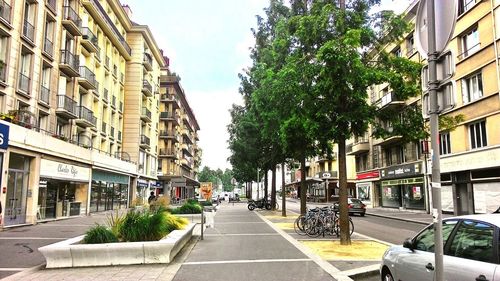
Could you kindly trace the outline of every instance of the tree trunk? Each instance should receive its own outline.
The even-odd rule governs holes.
[[[281,190],[282,202],[282,216],[284,217],[288,216],[286,214],[286,195],[285,178],[285,163],[283,163],[281,164],[282,168],[282,186]]]
[[[276,207],[276,179],[277,181],[276,174],[276,164],[273,163],[272,166],[272,173],[271,192],[271,202],[272,210],[274,211],[276,210],[275,205]]]
[[[345,148],[346,140],[344,136],[343,138],[339,139],[338,146],[339,178],[340,190],[339,194],[340,222],[340,241],[341,245],[351,245],[351,241],[349,233],[349,227],[348,200],[347,174],[346,167],[346,150]]]
[[[266,170],[264,176],[264,195],[263,197],[267,199],[268,195],[268,170]]]
[[[306,172],[305,163],[306,161],[305,156],[302,156],[301,160],[300,158],[301,164],[301,173],[300,192],[300,210],[301,214],[305,215],[306,213],[306,206],[307,194],[306,177],[305,170]]]

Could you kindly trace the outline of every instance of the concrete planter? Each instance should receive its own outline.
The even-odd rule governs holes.
[[[160,241],[138,242],[128,242],[97,244],[80,244],[84,237],[83,235],[56,243],[39,248],[39,250],[44,256],[46,260],[46,268],[53,268],[76,267],[100,266],[138,264],[169,263],[190,239],[194,228],[196,224],[192,223],[182,230],[176,230],[171,233]]]

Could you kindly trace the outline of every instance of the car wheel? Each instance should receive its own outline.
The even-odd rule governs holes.
[[[268,202],[265,206],[266,210],[271,210],[272,208],[271,204],[269,203]]]
[[[247,206],[250,211],[253,211],[255,209],[255,205],[254,204],[250,204]]]
[[[363,217],[365,216],[365,213],[360,213],[360,216]]]
[[[393,277],[391,273],[388,269],[385,269],[383,272],[382,281],[394,281]]]

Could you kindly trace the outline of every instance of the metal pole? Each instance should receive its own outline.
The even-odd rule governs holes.
[[[260,186],[259,173],[259,169],[257,169],[257,198],[256,198],[258,201],[259,197],[259,190]]]
[[[201,215],[201,240],[205,239],[204,238],[204,210],[203,208]]]
[[[442,225],[442,217],[440,167],[439,135],[438,120],[438,116],[439,110],[437,98],[437,90],[439,83],[437,79],[437,71],[436,67],[438,55],[436,51],[435,24],[435,17],[434,0],[428,0],[427,7],[427,15],[428,21],[427,25],[428,31],[428,45],[429,81],[429,88],[430,106],[431,110],[430,115],[431,152],[432,168],[432,178],[431,183],[433,208],[432,210],[434,226],[435,261],[434,272],[435,276],[434,280],[439,281],[443,281],[443,248]]]

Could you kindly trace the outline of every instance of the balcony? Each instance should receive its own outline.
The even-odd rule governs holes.
[[[99,99],[100,95],[99,91],[99,87],[95,87],[97,88],[92,91],[92,92],[96,99],[96,101]]]
[[[41,102],[45,104],[45,105],[49,105],[50,103],[50,89],[42,85],[40,89],[40,91],[39,102]]]
[[[158,157],[163,158],[171,158],[176,159],[178,158],[176,149],[171,148],[167,149],[168,148],[160,148]]]
[[[23,31],[23,36],[27,39],[32,43],[34,43],[34,32],[35,34],[34,26],[29,22],[30,21],[24,20]]]
[[[182,134],[184,142],[184,143],[193,144],[192,138],[190,132],[188,130],[184,129],[183,131],[182,129]]]
[[[370,147],[368,139],[364,139],[360,140],[357,140],[357,142],[350,144],[346,146],[346,154],[349,155],[356,155],[368,152],[370,149]]]
[[[72,143],[81,147],[88,148],[92,148],[92,139],[89,137],[83,134],[79,134],[77,135],[73,135],[71,142]]]
[[[185,168],[191,169],[193,164],[193,161],[185,158],[184,158],[182,159],[181,160],[181,165],[187,167]]]
[[[68,32],[74,36],[80,36],[82,35],[81,30],[81,19],[72,7],[68,6],[63,6],[63,13],[62,24],[68,31]]]
[[[144,79],[143,82],[142,92],[148,97],[151,97],[153,93],[153,89],[152,86],[149,81],[148,81]]]
[[[0,0],[0,19],[1,19],[6,22],[6,23],[11,24],[11,10],[12,10],[11,6],[4,1],[5,0]]]
[[[69,119],[76,119],[78,116],[77,108],[77,104],[76,101],[69,97],[65,95],[57,95],[57,103],[56,114],[59,116]]]
[[[402,138],[402,136],[400,135],[393,135],[391,136],[386,137],[388,138],[380,139],[375,139],[374,143],[372,144],[375,145],[386,146],[401,142]],[[393,127],[388,125],[384,126],[384,129],[390,133],[394,132],[393,131]]]
[[[25,94],[28,95],[30,94],[30,81],[31,81],[30,77],[29,77],[22,73],[19,73],[18,87],[19,91],[20,91]]]
[[[90,52],[93,53],[97,52],[98,48],[98,39],[92,31],[87,27],[83,27],[82,30],[82,38],[81,42],[82,46]]]
[[[175,125],[178,125],[179,123],[179,118],[177,114],[170,112],[160,112],[160,120],[166,121],[170,121],[174,122]]]
[[[80,75],[79,70],[79,57],[67,50],[61,50],[60,70],[64,73],[70,77],[77,77]]]
[[[401,107],[405,105],[405,101],[403,100],[398,99],[393,92],[391,92],[386,94],[381,98],[377,101],[375,103],[379,110],[383,110],[391,108],[397,108]]]
[[[149,123],[150,122],[152,121],[152,114],[150,110],[145,107],[142,107],[141,116],[141,120],[142,120]]]
[[[173,141],[174,143],[179,142],[178,136],[177,135],[175,131],[176,130],[160,130],[159,134],[159,138],[162,139],[169,139]]]
[[[53,13],[57,13],[57,7],[56,9],[57,5],[56,0],[46,0],[46,5]]]
[[[12,117],[11,123],[17,124],[26,128],[31,129],[37,125],[37,119],[36,115],[28,110],[8,110],[8,115]]]
[[[180,108],[180,105],[179,100],[176,95],[170,94],[163,94],[160,96],[160,100],[161,102],[170,103],[172,104],[174,109],[176,109]]]
[[[145,135],[141,135],[140,138],[140,147],[145,149],[149,149],[150,147],[150,138]]]
[[[97,118],[94,116],[92,111],[84,106],[78,106],[78,117],[75,121],[78,126],[86,128],[89,127],[95,127],[97,124]]]
[[[191,157],[193,156],[192,152],[191,151],[190,146],[186,144],[182,144],[181,147],[181,148],[185,155],[187,155]]]
[[[48,38],[45,38],[44,41],[44,45],[43,50],[45,54],[52,58],[53,56],[53,49],[54,49],[52,41]]]
[[[149,71],[152,71],[153,69],[153,62],[152,55],[148,53],[144,53],[143,60],[143,64],[145,68]]]
[[[97,89],[97,83],[95,75],[90,69],[85,66],[80,66],[79,69],[80,77],[78,80],[79,84],[83,87],[88,90],[90,89],[93,90]]]
[[[114,22],[110,17],[107,12],[101,4],[99,0],[82,0],[82,4],[87,10],[90,14],[97,22],[99,26],[102,26],[104,33],[106,33],[117,47],[118,51],[127,59],[130,58],[131,52],[131,48],[127,43],[125,39],[114,23]]]

